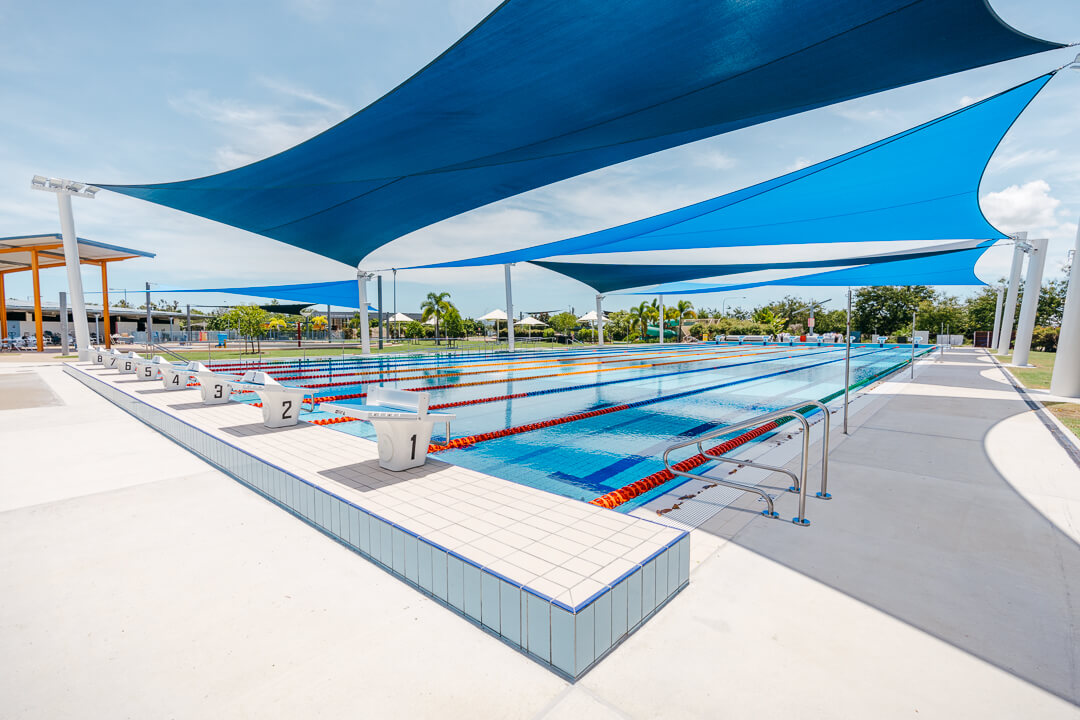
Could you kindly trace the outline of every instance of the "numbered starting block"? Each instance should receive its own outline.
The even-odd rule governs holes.
[[[254,392],[259,396],[262,406],[264,425],[269,428],[289,427],[297,423],[301,404],[305,397],[313,394],[312,389],[282,385],[262,371],[247,371],[239,381],[230,381],[230,387],[237,392]]]
[[[96,348],[92,348],[92,352],[90,354],[89,361],[93,364],[104,365],[107,357],[111,351],[107,350],[103,347],[98,347]]]
[[[136,376],[139,381],[150,381],[159,379],[161,371],[161,367],[170,363],[163,357],[158,355],[151,359],[143,358],[139,358],[135,361],[136,367]]]
[[[124,355],[124,354],[114,348],[104,356],[103,363],[104,367],[112,369],[113,368],[118,368],[120,362]]]
[[[142,360],[142,356],[132,351],[123,356],[119,361],[118,367],[121,374],[136,374],[137,370],[137,361]]]
[[[236,380],[235,376],[227,376],[207,370],[197,372],[197,377],[203,402],[209,405],[223,404],[229,402],[232,391],[231,383]]]
[[[187,389],[188,384],[192,379],[197,377],[198,373],[208,370],[203,364],[196,361],[191,361],[183,366],[179,366],[168,363],[162,365],[160,369],[163,385],[166,390],[182,390]]]
[[[367,403],[361,404],[330,403],[320,405],[319,409],[333,414],[367,420],[374,426],[377,437],[380,467],[393,471],[401,471],[420,466],[425,463],[434,424],[438,422],[446,425],[446,443],[450,440],[450,422],[457,416],[448,413],[428,412],[430,393],[374,388],[368,391]]]

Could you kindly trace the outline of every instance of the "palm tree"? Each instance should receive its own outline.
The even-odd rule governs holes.
[[[435,318],[435,334],[436,344],[439,344],[439,324],[442,319],[450,310],[453,306],[449,301],[450,295],[447,291],[439,293],[429,292],[426,298],[421,305],[422,315],[421,322],[426,322],[433,317]]]
[[[676,307],[678,314],[680,332],[680,336],[682,336],[682,320],[686,318],[696,318],[697,316],[690,301],[686,300],[679,300]]]
[[[641,337],[647,340],[647,323],[651,313],[651,308],[647,301],[642,301],[638,306],[630,308],[628,312],[631,326],[638,325],[641,329]]]

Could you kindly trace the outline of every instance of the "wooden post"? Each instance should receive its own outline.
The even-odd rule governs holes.
[[[104,335],[104,342],[106,349],[111,349],[111,325],[109,311],[109,302],[107,272],[107,262],[103,261],[101,263],[102,289],[103,307]],[[99,344],[102,338],[98,338]]]

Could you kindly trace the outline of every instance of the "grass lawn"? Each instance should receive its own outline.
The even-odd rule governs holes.
[[[1080,404],[1059,402],[1047,402],[1043,404],[1051,413],[1076,435],[1080,438]]]
[[[1025,387],[1044,389],[1049,389],[1056,353],[1049,352],[1031,351],[1029,357],[1029,363],[1035,366],[1031,368],[1007,368]],[[1004,363],[1011,363],[1011,355],[998,357]]]
[[[1026,388],[1049,389],[1056,353],[1031,351],[1029,361],[1035,368],[1007,368]],[[1080,438],[1080,404],[1057,402],[1044,402],[1043,405],[1069,429]],[[1003,362],[1011,362],[1011,356],[1002,356]]]

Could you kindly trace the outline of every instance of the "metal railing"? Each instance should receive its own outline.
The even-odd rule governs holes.
[[[183,362],[187,362],[188,358],[187,358],[168,348],[162,345],[156,343],[152,345],[152,349],[160,353],[171,356],[174,358]]]
[[[799,510],[792,522],[801,526],[810,525],[805,513],[810,435],[810,424],[801,410],[807,407],[813,407],[823,413],[823,435],[820,491],[815,495],[819,498],[829,500],[832,496],[827,492],[828,456],[830,440],[831,418],[827,407],[819,401],[804,401],[786,408],[763,414],[742,422],[719,427],[696,438],[671,445],[664,451],[663,458],[665,468],[676,476],[718,484],[745,492],[757,494],[766,502],[767,509],[761,513],[768,517],[780,517],[775,510],[772,496],[755,486],[680,470],[673,466],[669,458],[671,452],[695,445],[701,455],[711,460],[763,469],[784,474],[791,478],[793,483],[787,490],[799,494]],[[782,418],[792,418],[801,424],[803,432],[799,474],[785,468],[747,460],[732,458],[706,450],[702,443],[735,432],[759,427]]]

